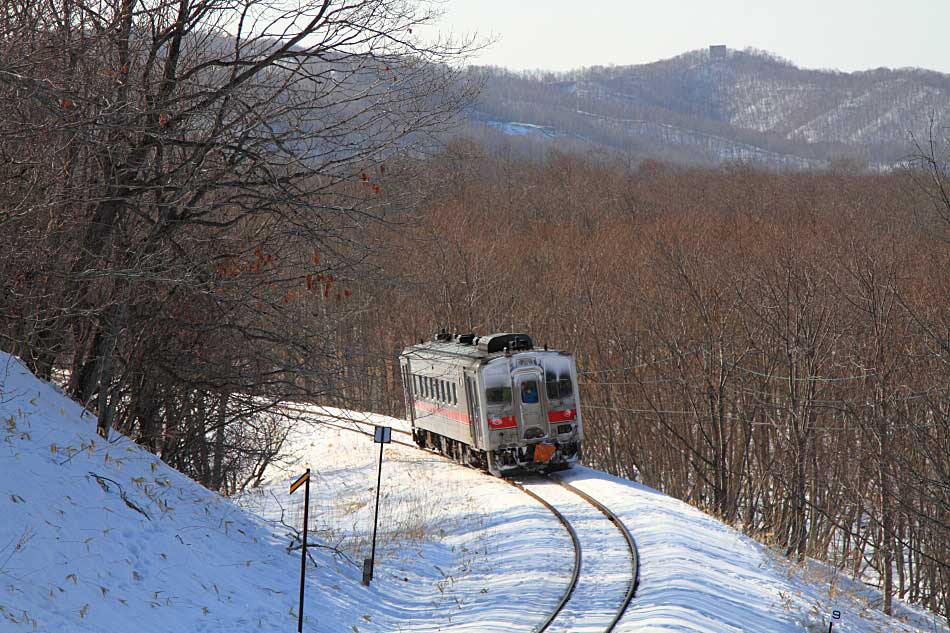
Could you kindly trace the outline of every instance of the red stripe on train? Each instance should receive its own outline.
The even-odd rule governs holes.
[[[548,414],[549,423],[556,423],[575,420],[576,418],[577,411],[573,409],[567,409],[569,410],[555,411],[550,411]]]
[[[507,416],[499,418],[488,418],[488,426],[492,429],[502,429],[516,427],[517,425],[516,418],[513,416]]]
[[[449,418],[458,422],[469,425],[472,424],[468,416],[458,411],[449,408],[445,408],[423,401],[415,400],[415,408],[426,412]]]

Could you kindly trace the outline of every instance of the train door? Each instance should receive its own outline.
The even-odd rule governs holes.
[[[402,365],[402,377],[405,401],[406,405],[407,417],[412,423],[412,428],[415,428],[415,398],[413,378],[411,367],[411,363],[407,357],[405,364]]]
[[[472,435],[474,439],[474,446],[478,448],[485,448],[484,439],[482,435],[482,427],[480,421],[480,413],[477,386],[477,382],[475,376],[466,372],[464,377],[465,387],[465,396],[467,404],[467,412],[472,428]]]
[[[518,400],[521,414],[522,430],[525,439],[533,439],[543,437],[546,433],[544,427],[544,412],[542,406],[540,390],[541,386],[540,375],[536,372],[517,374],[514,379],[514,385]]]

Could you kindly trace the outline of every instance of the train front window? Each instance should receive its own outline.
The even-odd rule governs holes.
[[[559,395],[561,399],[563,399],[571,397],[573,392],[573,386],[570,375],[569,373],[563,373],[559,375],[558,381]]]
[[[511,405],[511,387],[495,387],[486,389],[486,401],[489,406],[494,405],[500,405],[502,404]]]
[[[482,371],[485,388],[486,404],[490,407],[510,407],[512,400],[512,392],[511,379],[507,359],[496,359],[487,364]]]
[[[559,356],[545,358],[543,362],[545,370],[545,387],[548,400],[564,400],[572,397],[573,393],[573,383],[570,371],[570,359],[566,357]]]
[[[521,397],[522,403],[529,404],[537,404],[539,400],[538,386],[536,381],[532,380],[526,380],[521,383]]]

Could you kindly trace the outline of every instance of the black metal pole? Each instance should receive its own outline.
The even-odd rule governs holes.
[[[376,505],[374,515],[374,524],[371,556],[370,575],[370,579],[372,579],[375,562],[375,556],[377,529],[380,491],[381,485],[381,471],[383,459],[383,452],[385,444],[380,443],[380,452],[378,470],[378,475],[376,499]]]
[[[298,626],[298,633],[302,633],[302,628],[304,604],[305,575],[308,523],[309,497],[310,480],[309,475],[311,469],[307,468],[307,479],[305,483],[305,499],[303,525],[301,568],[300,590],[299,601]]]

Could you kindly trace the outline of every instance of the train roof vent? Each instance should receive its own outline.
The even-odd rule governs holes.
[[[478,338],[478,348],[483,351],[489,353],[501,352],[507,350],[529,350],[533,348],[533,341],[527,334],[519,333],[498,333]]]
[[[460,344],[467,345],[472,345],[475,338],[474,334],[461,334],[456,338]]]
[[[436,335],[434,341],[452,341],[452,335],[443,327]]]

